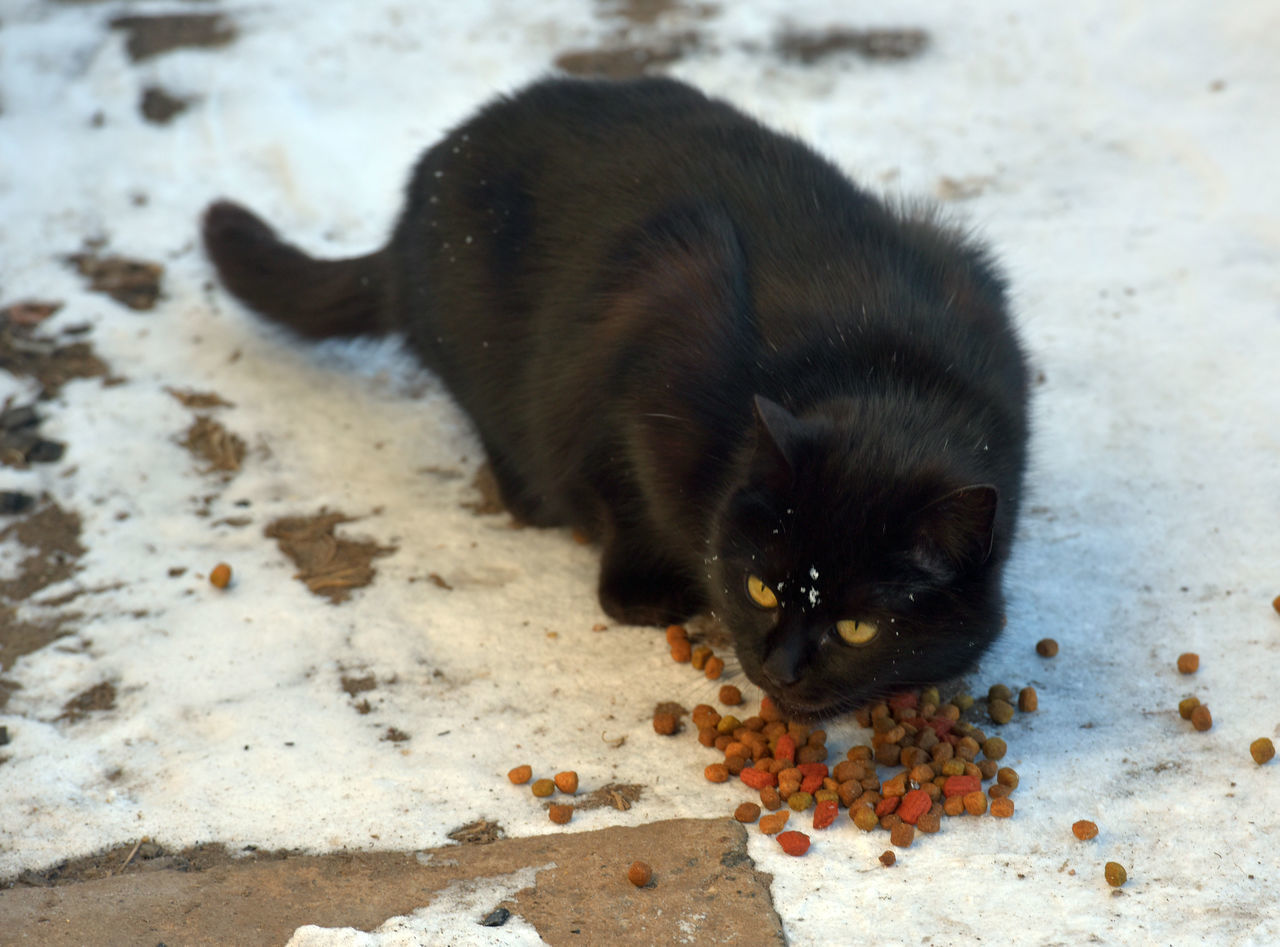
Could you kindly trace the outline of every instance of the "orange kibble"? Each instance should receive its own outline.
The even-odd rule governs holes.
[[[719,678],[723,672],[725,667],[725,663],[720,657],[712,656],[707,659],[704,670],[705,677],[710,680],[715,680]]]
[[[628,880],[636,887],[644,887],[648,885],[652,878],[652,869],[646,862],[636,860],[632,863],[628,870],[627,875]]]
[[[572,795],[577,791],[579,783],[578,774],[574,771],[563,771],[554,775],[553,780],[558,790],[566,794]]]
[[[804,855],[810,847],[810,837],[802,832],[792,830],[780,833],[777,837],[778,842],[786,854],[794,856]]]
[[[559,804],[551,804],[548,808],[548,813],[550,820],[554,823],[563,825],[571,821],[573,812],[573,807],[569,805]]]
[[[209,580],[211,584],[220,589],[226,589],[231,581],[232,573],[231,567],[225,563],[218,563],[211,571],[209,575]]]
[[[673,645],[679,640],[687,640],[687,631],[683,626],[672,624],[666,630],[666,640],[669,645]]]
[[[692,655],[692,647],[687,639],[678,639],[670,644],[670,652],[673,660],[679,663],[690,663]]]
[[[992,800],[990,804],[990,814],[995,817],[1000,818],[1010,818],[1013,814],[1015,809],[1015,805],[1013,800],[1007,797],[999,797]]]
[[[656,712],[653,717],[653,725],[654,731],[660,735],[672,735],[678,730],[678,719],[676,715],[672,713],[663,711],[664,712]]]
[[[736,686],[727,684],[721,687],[718,694],[719,701],[723,704],[730,706],[734,706],[739,705],[742,701],[742,695],[740,689]]]
[[[761,816],[759,820],[759,827],[762,834],[773,835],[781,831],[786,824],[790,816],[790,810],[784,809],[766,816]]]
[[[707,780],[716,783],[722,783],[728,781],[730,775],[727,766],[722,763],[714,763],[707,766],[704,770],[704,775]]]
[[[962,798],[965,811],[972,815],[979,816],[985,813],[988,807],[988,803],[987,796],[980,790],[965,794]]]
[[[1076,838],[1083,841],[1089,840],[1095,838],[1098,834],[1099,829],[1095,822],[1088,820],[1079,820],[1072,824],[1072,831]]]
[[[531,765],[518,765],[508,772],[508,778],[513,784],[520,785],[528,783],[532,776],[532,772]]]
[[[1195,653],[1183,653],[1178,656],[1176,664],[1180,673],[1185,674],[1191,674],[1197,672],[1199,665],[1199,655]]]

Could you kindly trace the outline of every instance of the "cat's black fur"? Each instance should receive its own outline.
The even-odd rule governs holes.
[[[894,210],[859,189],[809,148],[676,81],[647,79],[618,83],[550,79],[492,103],[425,153],[410,180],[406,207],[385,249],[358,259],[319,262],[281,242],[265,224],[235,204],[217,202],[204,217],[204,242],[226,286],[252,307],[310,337],[400,331],[474,420],[509,510],[532,525],[579,527],[603,546],[598,596],[605,611],[622,622],[664,624],[710,609],[731,629],[744,673],[793,712],[829,716],[901,686],[945,679],[968,668],[999,634],[1003,616],[1001,577],[1019,504],[1027,435],[1025,366],[1006,311],[1003,282],[982,250],[923,211]],[[880,633],[866,645],[848,645],[834,630],[841,619],[875,622]],[[775,589],[779,607],[766,611],[746,595],[749,573]]]

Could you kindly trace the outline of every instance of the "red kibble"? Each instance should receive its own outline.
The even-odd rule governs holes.
[[[837,802],[833,801],[823,801],[817,803],[814,812],[813,823],[813,829],[823,829],[828,827],[833,823],[837,816],[839,807]]]
[[[794,739],[788,734],[779,735],[773,754],[774,759],[785,761],[789,764],[794,764],[796,749],[796,744]]]
[[[743,783],[757,790],[776,786],[778,781],[776,775],[754,767],[747,767],[741,770],[739,776]]]
[[[955,775],[948,777],[943,785],[943,792],[946,797],[961,796],[981,790],[981,782],[979,778],[971,775]]]
[[[932,800],[928,792],[922,789],[915,789],[910,791],[904,796],[896,811],[900,818],[906,823],[914,825],[920,816],[928,812],[932,805]]]
[[[776,838],[783,850],[789,855],[800,856],[806,853],[810,846],[810,836],[798,831],[790,830],[778,834]]]
[[[900,804],[902,797],[898,796],[890,796],[882,799],[875,807],[875,814],[879,817],[894,813]]]

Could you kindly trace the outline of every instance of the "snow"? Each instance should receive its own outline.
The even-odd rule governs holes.
[[[0,878],[148,836],[173,849],[200,842],[312,851],[433,848],[460,824],[497,815],[511,836],[546,833],[546,815],[503,775],[521,761],[543,774],[574,767],[585,790],[618,780],[647,787],[632,809],[578,812],[570,830],[730,813],[742,793],[702,781],[702,748],[655,738],[648,720],[657,700],[709,701],[716,688],[672,663],[652,629],[608,627],[594,599],[595,554],[563,533],[519,529],[461,508],[481,452],[463,416],[393,344],[302,345],[266,327],[216,289],[194,239],[200,209],[218,195],[245,200],[305,248],[331,255],[362,253],[380,244],[415,154],[482,101],[542,74],[562,49],[591,46],[619,24],[590,0],[459,4],[220,2],[241,33],[225,50],[183,50],[131,64],[108,16],[153,5],[6,0],[0,39],[0,300],[64,300],[45,332],[88,322],[93,348],[125,382],[75,381],[43,409],[43,435],[69,444],[62,463],[0,472],[0,488],[42,493],[83,518],[81,571],[39,598],[77,590],[75,633],[21,659],[4,676],[20,685],[0,715],[12,739],[0,769]],[[670,71],[811,142],[862,181],[893,196],[944,195],[949,212],[988,239],[1005,265],[1037,373],[1031,494],[1009,578],[1009,631],[969,682],[1035,684],[1042,706],[1004,729],[1021,780],[1014,819],[953,821],[882,869],[875,860],[888,841],[841,821],[795,861],[753,830],[749,853],[773,878],[773,899],[792,943],[1050,942],[1279,943],[1280,769],[1249,760],[1252,739],[1280,735],[1280,619],[1268,604],[1280,590],[1280,186],[1280,43],[1280,7],[1246,0],[1039,4],[847,3],[759,0],[699,21],[677,9],[658,25],[700,27],[708,41]],[[263,526],[328,506],[356,518],[338,531],[397,549],[375,563],[377,581],[338,607],[307,592]],[[922,57],[889,63],[843,58],[804,68],[769,51],[778,28],[919,25],[932,39]],[[111,251],[166,264],[165,297],[152,313],[134,313],[93,292],[60,258],[101,236]],[[230,479],[207,473],[178,442],[195,416],[164,389],[215,390],[235,406],[210,412],[249,445],[244,468]],[[304,927],[294,943],[396,943],[411,922],[441,941],[475,935],[473,911],[463,902],[346,942]],[[166,127],[143,122],[136,101],[151,82],[199,100]],[[65,700],[105,680],[117,687],[115,710],[59,721]],[[1175,708],[1191,692],[1213,707],[1214,730],[1193,734]],[[1101,879],[1104,860],[1124,863],[1131,881],[1115,893]],[[225,594],[202,578],[220,560],[237,575]],[[1076,843],[1068,827],[1080,817],[1099,822],[1098,840]],[[1202,670],[1185,679],[1173,667],[1178,652],[1199,651]],[[31,383],[0,374],[0,396],[31,397]],[[1058,659],[1037,659],[1032,644],[1049,635],[1063,644]],[[371,674],[377,687],[352,698],[340,679]],[[861,736],[847,723],[832,729],[832,744]],[[2,552],[0,574],[10,574],[20,555]]]

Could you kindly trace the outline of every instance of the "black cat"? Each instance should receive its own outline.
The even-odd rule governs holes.
[[[204,242],[228,290],[260,312],[311,338],[401,331],[474,420],[509,511],[532,525],[578,527],[603,546],[598,596],[605,611],[620,622],[665,625],[709,609],[731,629],[743,671],[793,714],[836,714],[902,686],[941,680],[967,669],[999,634],[1003,618],[1001,577],[1019,504],[1027,434],[1027,380],[1023,356],[1006,312],[1003,283],[984,252],[922,210],[896,210],[860,190],[809,148],[678,82],[663,79],[611,82],[552,79],[491,103],[424,154],[411,177],[405,209],[385,249],[358,259],[321,262],[284,243],[258,218],[232,203],[214,203],[204,219]]]

